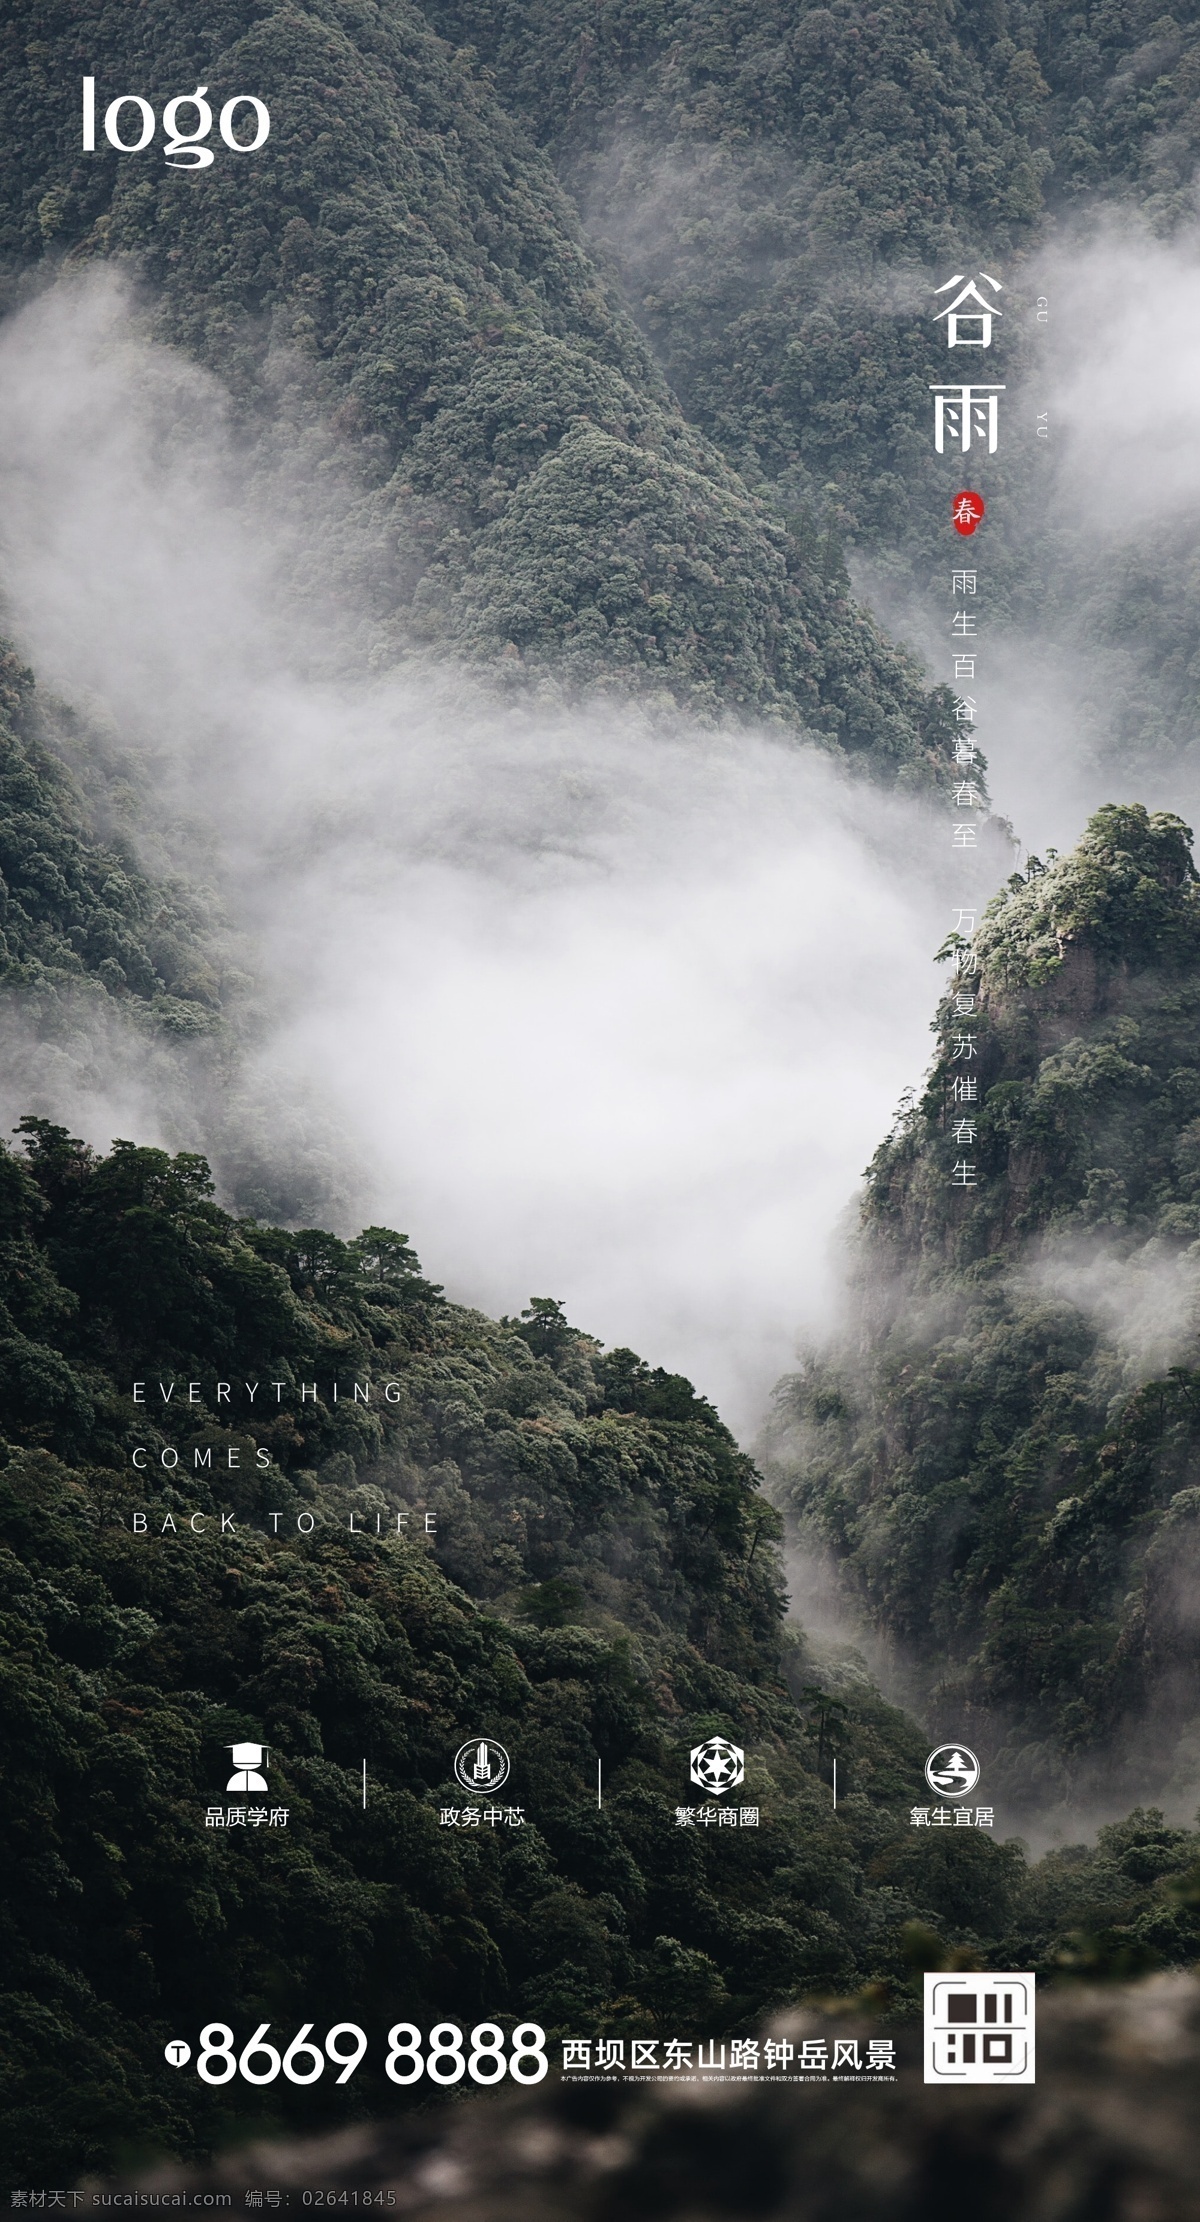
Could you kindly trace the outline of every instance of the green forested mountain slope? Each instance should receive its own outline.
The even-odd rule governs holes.
[[[562,9],[476,6],[476,0],[430,0],[429,14],[492,61],[507,97],[542,128],[622,271],[630,301],[687,410],[749,472],[783,484],[797,503],[822,507],[831,492],[848,527],[891,539],[928,531],[924,514],[936,483],[924,467],[929,377],[943,374],[944,339],[928,325],[927,273],[967,251],[1005,261],[1037,235],[1049,157],[1040,127],[1046,85],[1022,34],[1032,9],[995,10],[990,41],[972,36],[976,14],[942,0],[917,6],[725,6],[722,0],[681,0],[666,9],[637,0],[596,13],[582,0]],[[934,499],[940,541],[943,503]]]
[[[353,1243],[233,1221],[211,1204],[203,1160],[122,1145],[98,1160],[56,1127],[28,1120],[20,1153],[0,1155],[0,1740],[3,1744],[0,2073],[5,2149],[23,2168],[111,2165],[115,2143],[192,2151],[235,2127],[221,2094],[165,2068],[163,2043],[214,2018],[286,2028],[353,2017],[381,2033],[396,2019],[536,2018],[552,2034],[738,2029],[780,1998],[881,1984],[899,2012],[912,2007],[914,1969],[957,1948],[993,1964],[1097,1967],[1194,1959],[1200,1944],[1191,1880],[1200,1839],[1139,1813],[1084,1851],[1028,1866],[1001,1834],[911,1828],[926,1743],[852,1665],[820,1664],[782,1630],[775,1516],[719,1419],[685,1382],[575,1333],[549,1299],[500,1325],[442,1302],[402,1236],[371,1228]],[[674,1809],[704,1801],[687,1780],[690,1744],[717,1731],[743,1741],[758,1829],[678,1827]],[[440,1809],[463,1807],[450,1762],[473,1733],[506,1741],[524,1827],[442,1827]],[[237,1737],[271,1746],[271,1801],[287,1805],[287,1830],[208,1829]],[[349,2093],[272,2089],[274,2118],[396,2105],[375,2047]],[[282,1385],[264,1412],[240,1395],[252,1381]],[[377,1384],[370,1407],[350,1402],[355,1380]]]
[[[356,525],[372,552],[343,585],[381,655],[420,645],[456,648],[557,685],[635,688],[704,715],[762,715],[817,727],[887,777],[931,775],[930,706],[912,666],[849,601],[835,539],[806,545],[680,414],[628,316],[585,252],[571,206],[548,164],[481,77],[403,0],[376,5],[224,5],[198,19],[164,0],[145,8],[30,0],[5,26],[0,114],[0,250],[17,276],[113,255],[134,266],[153,289],[156,333],[189,349],[231,388],[261,460],[308,446],[313,486],[341,467],[365,490]],[[183,175],[164,166],[160,143],[144,157],[80,153],[80,79],[96,72],[101,111],[112,93],[137,85],[155,103],[202,80],[214,94],[253,88],[270,104],[273,130],[263,153]]]
[[[269,2018],[536,2015],[547,2027],[724,2025],[807,1982],[855,1982],[870,1959],[903,1972],[903,1918],[994,1929],[1009,1901],[1013,1854],[972,1845],[978,1907],[936,1871],[879,1895],[864,1874],[919,1763],[919,1738],[864,1685],[843,1709],[857,1777],[841,1816],[830,1805],[827,1729],[787,1691],[774,1516],[724,1427],[687,1383],[577,1336],[549,1300],[504,1326],[442,1303],[401,1236],[371,1228],[356,1243],[235,1223],[211,1205],[203,1161],[122,1146],[99,1162],[57,1128],[28,1122],[25,1157],[2,1156],[0,1379],[5,1774],[22,1792],[4,1803],[5,2149],[97,2160],[117,2134],[191,2144],[219,2127],[220,2102],[162,2069],[165,2034],[260,1999]],[[762,1827],[754,1833],[678,1829],[690,1742],[719,1728],[745,1739]],[[524,1829],[442,1830],[439,1807],[465,1803],[449,1772],[455,1748],[474,1731],[509,1743]],[[237,1734],[272,1745],[272,1796],[290,1809],[288,1834],[218,1836],[204,1826]],[[281,1382],[268,1413],[221,1409],[214,1377]],[[173,1422],[155,1393],[159,1380],[200,1389]],[[396,2101],[380,2077],[357,2084],[354,2103]],[[378,1385],[370,1409],[350,1402],[355,1379]],[[364,1821],[358,1783],[365,1756],[372,1788]],[[150,1383],[146,1407],[131,1402],[134,1373]]]
[[[1200,1412],[1196,1302],[1200,1289],[1200,891],[1182,823],[1131,805],[1098,812],[1074,854],[1014,879],[990,906],[975,938],[979,975],[977,1138],[969,1153],[952,1139],[964,1024],[944,999],[930,1080],[875,1157],[867,1179],[855,1338],[832,1363],[816,1363],[782,1391],[775,1450],[775,1496],[834,1549],[871,1614],[913,1661],[946,1733],[975,1730],[1018,1800],[1130,1798],[1169,1786],[1178,1803],[1196,1796],[1200,1711],[1196,1701]],[[966,1154],[978,1165],[978,1189],[954,1189],[950,1166]]]
[[[223,971],[211,940],[211,922],[196,894],[176,884],[151,881],[139,866],[128,837],[97,838],[99,795],[88,796],[70,777],[63,757],[87,748],[88,737],[59,705],[47,705],[36,696],[31,674],[0,641],[0,984],[51,1023],[54,1007],[80,990],[117,999],[129,1014],[183,1038],[207,1033],[218,1023]]]
[[[885,542],[925,540],[927,379],[944,373],[944,342],[928,326],[927,278],[957,257],[1003,263],[1021,309],[1020,262],[1046,230],[1046,213],[1131,194],[1162,227],[1191,212],[1190,188],[1200,141],[1200,10],[1163,16],[1149,0],[1097,0],[1093,6],[1002,0],[977,8],[930,0],[918,5],[726,5],[724,0],[620,0],[598,12],[583,0],[560,7],[429,0],[425,12],[449,36],[469,40],[494,68],[502,94],[551,148],[622,267],[630,300],[687,410],[737,462],[816,494],[829,480],[854,529]],[[1002,379],[1017,363],[1009,314],[988,373]]]
[[[967,482],[985,487],[988,618],[1076,651],[1079,692],[1112,764],[1159,772],[1200,727],[1195,671],[1200,628],[1194,525],[1181,513],[1169,534],[1125,516],[1120,502],[1084,527],[1057,476],[1072,425],[1052,406],[1048,442],[1036,439],[1036,412],[1058,403],[1063,343],[1084,374],[1105,316],[1128,292],[1127,265],[1099,256],[1069,315],[1054,254],[1071,260],[1114,208],[1162,238],[1190,234],[1200,133],[1200,9],[1163,15],[1153,0],[1017,0],[741,5],[718,0],[613,0],[531,8],[512,0],[427,0],[426,13],[449,37],[469,40],[494,69],[503,98],[544,140],[687,415],[786,517],[802,545],[828,520],[875,566],[878,586],[923,629],[933,588],[944,593],[946,474],[932,450],[928,385],[950,371],[931,291],[955,271],[994,271],[1006,285],[986,375],[1008,387],[1000,452],[974,461]],[[1183,268],[1162,270],[1163,296],[1191,283]],[[1048,285],[1052,298],[1043,328],[1035,298]],[[1056,351],[1055,379],[1044,377],[1045,347]]]
[[[114,255],[150,280],[157,331],[199,355],[231,389],[262,469],[298,453],[314,490],[345,474],[362,493],[348,537],[314,517],[313,573],[354,615],[375,660],[422,647],[481,656],[504,683],[646,691],[707,717],[732,712],[814,725],[891,777],[929,772],[940,732],[915,673],[848,599],[839,548],[847,535],[921,594],[941,562],[945,490],[930,451],[928,383],[945,369],[927,286],[962,258],[1000,262],[1010,293],[989,368],[1016,395],[1034,360],[1026,256],[1063,220],[1110,200],[1131,201],[1164,232],[1188,214],[1197,140],[1200,17],[1117,0],[1084,7],[987,6],[727,8],[706,0],[515,10],[436,0],[427,6],[223,7],[196,25],[178,8],[64,7],[28,0],[3,29],[0,248],[16,291],[51,270]],[[990,611],[1096,651],[1119,654],[1124,743],[1161,756],[1195,720],[1191,546],[1135,543],[1121,562],[1060,524],[1030,415],[988,467]],[[187,177],[167,172],[160,155],[80,154],[78,88],[84,70],[100,72],[100,95],[138,83],[160,104],[185,81],[260,80],[277,121],[264,154]],[[582,205],[604,268],[586,250],[570,195]]]

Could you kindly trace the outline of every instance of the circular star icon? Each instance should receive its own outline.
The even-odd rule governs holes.
[[[744,1780],[744,1750],[723,1737],[715,1736],[691,1749],[690,1769],[691,1779],[698,1787],[720,1797],[726,1790],[739,1786]]]

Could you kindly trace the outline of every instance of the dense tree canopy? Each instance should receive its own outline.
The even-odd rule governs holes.
[[[531,9],[513,0],[426,0],[430,20],[486,57],[506,98],[554,153],[623,267],[633,303],[688,410],[739,462],[750,450],[772,477],[798,467],[835,480],[866,526],[894,533],[907,502],[930,342],[896,306],[917,302],[921,279],[967,247],[998,259],[1025,254],[1043,231],[1044,210],[1067,210],[1080,197],[1133,195],[1161,226],[1191,214],[1190,187],[1200,140],[1200,11],[1161,16],[1151,0],[994,1],[970,8],[945,1],[748,6],[720,0],[616,0],[598,12],[584,0]],[[919,488],[907,524],[921,532]]]
[[[535,2019],[552,2034],[739,2030],[788,1997],[861,1990],[910,2012],[920,1967],[958,1950],[992,1963],[1092,1968],[1190,1960],[1200,1947],[1191,1876],[1200,1839],[1148,1812],[1032,1869],[1004,1832],[914,1830],[926,1739],[842,1652],[816,1653],[783,1625],[777,1517],[714,1410],[682,1379],[576,1332],[549,1297],[499,1324],[445,1302],[400,1232],[372,1226],[353,1241],[232,1219],[214,1205],[204,1160],[121,1143],[100,1158],[48,1121],[28,1118],[17,1151],[0,1153],[0,1674],[4,1779],[0,2073],[6,2147],[25,2169],[109,2165],[118,2146],[199,2150],[237,2126],[223,2095],[165,2067],[163,2043],[214,2018],[288,2028],[352,2016],[380,2033],[399,2017]],[[677,1811],[707,1802],[687,1780],[690,1745],[716,1732],[742,1743],[755,1828],[678,1825]],[[455,1748],[474,1733],[499,1737],[511,1751],[516,1822],[442,1825],[465,1802],[450,1773]],[[206,1825],[239,1738],[270,1747],[270,1799],[287,1806],[287,1828],[216,1830]],[[378,2046],[348,2093],[273,2090],[274,2117],[395,2105]]]

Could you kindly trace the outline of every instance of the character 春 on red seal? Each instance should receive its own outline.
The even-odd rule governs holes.
[[[968,536],[974,533],[985,514],[985,503],[982,495],[965,489],[956,494],[952,502],[952,521],[956,530],[962,535]]]

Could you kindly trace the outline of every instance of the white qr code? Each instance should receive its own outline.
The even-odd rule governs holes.
[[[924,2081],[929,2083],[1033,2083],[1035,2079],[1035,1979],[1031,1973],[925,1974],[924,2050]]]

